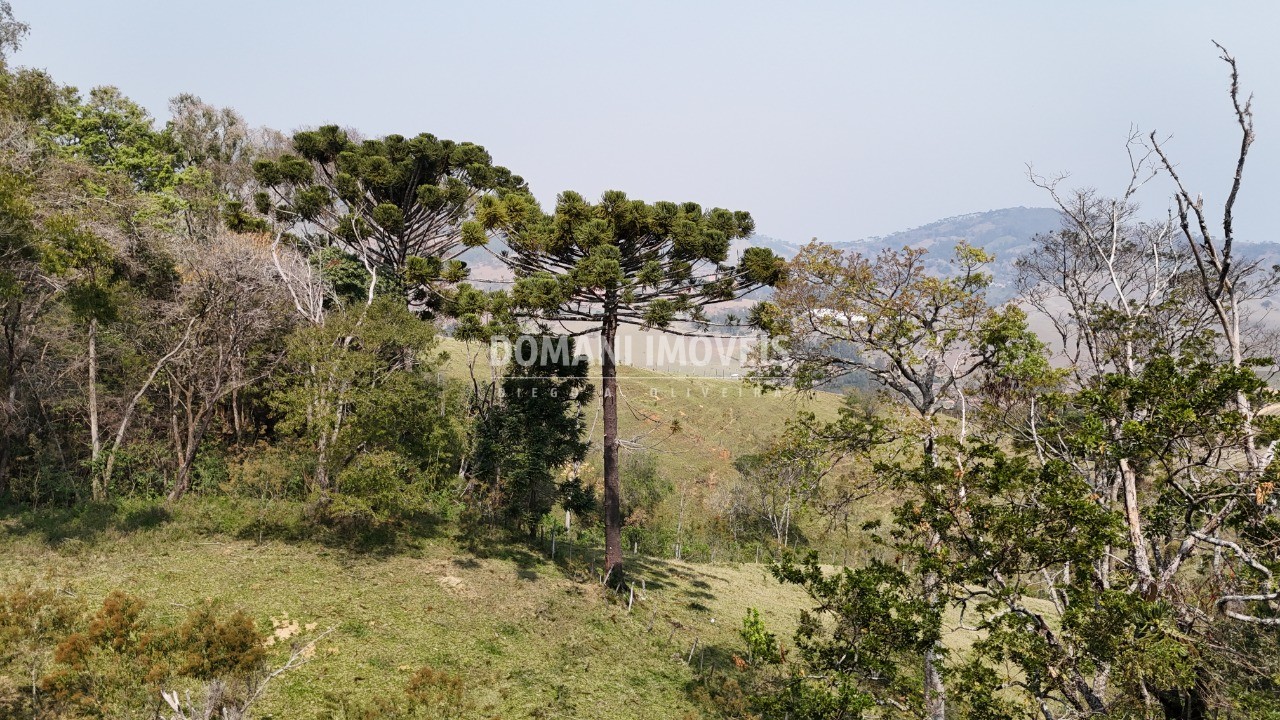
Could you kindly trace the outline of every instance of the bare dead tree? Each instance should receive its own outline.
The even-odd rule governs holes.
[[[184,304],[199,320],[193,327],[193,339],[165,368],[171,442],[177,466],[169,495],[170,501],[180,498],[190,486],[192,467],[200,445],[226,399],[239,390],[268,377],[279,359],[279,345],[270,345],[286,333],[289,326],[283,291],[272,275],[267,249],[252,236],[224,234],[211,243],[193,243],[181,254],[186,258]]]
[[[1018,260],[1018,285],[1024,300],[1053,325],[1059,350],[1079,385],[1100,373],[1113,370],[1132,375],[1152,350],[1169,350],[1205,328],[1207,310],[1190,291],[1188,274],[1191,258],[1177,237],[1173,217],[1154,222],[1140,222],[1135,194],[1155,176],[1152,151],[1143,149],[1140,136],[1133,130],[1126,145],[1130,168],[1129,179],[1119,194],[1111,198],[1091,189],[1064,192],[1059,188],[1066,176],[1047,177],[1028,170],[1030,181],[1047,192],[1062,215],[1063,229],[1036,237],[1034,249]]]
[[[1183,240],[1194,258],[1196,278],[1205,300],[1214,312],[1229,363],[1238,370],[1251,360],[1246,355],[1246,306],[1250,301],[1269,296],[1280,284],[1280,272],[1261,269],[1258,263],[1241,261],[1237,256],[1234,217],[1249,152],[1256,138],[1251,95],[1243,95],[1237,61],[1220,43],[1213,42],[1230,70],[1229,96],[1240,137],[1232,177],[1221,214],[1220,234],[1216,234],[1202,195],[1193,196],[1155,132],[1148,137],[1151,149],[1159,158],[1163,170],[1173,182],[1178,223]],[[1244,432],[1237,448],[1244,459],[1233,497],[1226,501],[1221,511],[1224,516],[1243,503],[1256,502],[1263,517],[1276,513],[1276,503],[1263,490],[1263,477],[1274,461],[1278,440],[1270,439],[1258,428],[1258,410],[1245,392],[1236,396],[1236,409],[1244,418]],[[1245,602],[1266,605],[1274,612],[1280,597],[1269,572],[1262,575],[1257,591],[1226,591],[1215,602],[1225,615],[1239,621],[1260,624],[1280,624],[1271,617],[1261,617],[1238,610]],[[1240,560],[1253,568],[1259,565],[1255,552],[1217,537],[1221,524],[1195,532],[1182,543],[1170,564],[1170,573],[1203,542],[1231,549]]]

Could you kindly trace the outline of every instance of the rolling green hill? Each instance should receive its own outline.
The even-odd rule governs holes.
[[[673,526],[678,516],[694,537],[682,544],[682,557],[713,560],[732,549],[695,541],[699,530],[718,520],[727,501],[727,492],[738,479],[733,459],[759,450],[800,413],[812,413],[818,420],[833,420],[844,400],[834,393],[761,392],[739,378],[675,374],[619,365],[619,421],[623,460],[643,454],[653,458],[660,474],[674,485],[673,491],[663,502],[657,514]],[[441,344],[448,357],[444,372],[448,376],[469,383],[472,364],[478,378],[488,379],[490,371],[483,349],[446,339]],[[866,545],[860,538],[827,530],[817,519],[795,528],[807,536],[810,546],[837,560]],[[586,409],[586,422],[593,445],[581,475],[591,482],[602,482],[601,426],[598,399]],[[869,497],[855,508],[850,528],[868,518],[881,516],[885,498]],[[756,559],[755,546],[736,548],[738,560]],[[675,557],[672,544],[664,547],[668,557]]]
[[[839,395],[820,392],[809,395],[786,392],[763,393],[738,378],[678,375],[622,365],[619,369],[620,436],[626,449],[652,451],[664,471],[712,488],[737,474],[732,468],[732,458],[758,449],[800,412],[812,412],[820,419],[834,419],[842,401]],[[469,382],[469,365],[474,361],[476,377],[488,378],[491,372],[483,349],[445,338],[441,348],[449,355],[445,368],[446,376]],[[587,409],[587,425],[595,442],[594,457],[600,457],[599,441],[602,429],[597,421],[598,402]]]
[[[360,701],[399,693],[412,673],[424,665],[464,677],[467,718],[663,719],[704,716],[692,693],[706,674],[729,669],[746,648],[737,634],[748,607],[756,608],[787,646],[805,597],[798,589],[773,581],[764,566],[752,563],[698,564],[634,556],[627,557],[635,597],[604,589],[592,573],[596,557],[580,548],[558,547],[555,562],[548,558],[546,545],[475,547],[454,539],[448,526],[428,527],[391,545],[360,549],[310,540],[282,539],[261,531],[295,519],[300,507],[193,497],[172,509],[137,501],[114,508],[88,506],[79,510],[14,513],[0,519],[0,583],[8,587],[30,582],[95,608],[113,588],[146,599],[148,613],[173,621],[204,600],[244,611],[262,628],[273,628],[280,640],[267,650],[275,666],[287,660],[289,642],[317,639],[308,661],[272,681],[255,718],[331,718],[336,698]],[[963,649],[973,640],[953,615],[946,625],[951,646]],[[42,654],[46,670],[53,648]]]

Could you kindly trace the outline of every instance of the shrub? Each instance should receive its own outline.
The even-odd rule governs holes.
[[[660,473],[655,456],[651,453],[645,452],[628,456],[621,469],[622,486],[623,488],[621,502],[623,514],[629,525],[647,525],[664,499],[672,493],[674,489],[672,482]]]
[[[750,659],[755,662],[772,664],[781,661],[776,636],[769,632],[758,611],[754,608],[748,608],[740,633],[747,646]]]
[[[39,589],[26,585],[20,585],[0,593],[0,717],[14,718],[35,716],[37,699],[30,689],[30,678],[43,675],[47,667],[54,662],[53,647],[75,627],[82,615],[82,607],[69,596],[52,589]]]
[[[286,443],[271,445],[261,443],[241,457],[228,464],[227,475],[221,487],[223,493],[258,500],[279,500],[292,497],[297,498],[304,496],[305,480],[307,471],[306,462]]]
[[[359,456],[338,475],[333,492],[329,493],[323,512],[327,519],[337,525],[347,527],[366,527],[394,520],[422,508],[427,489],[418,480],[418,475],[406,460],[397,453],[389,451],[374,451]]]
[[[145,601],[118,590],[111,592],[96,611],[85,619],[82,607],[59,599],[48,592],[19,589],[0,597],[8,612],[0,621],[8,632],[4,647],[28,647],[29,667],[37,669],[22,676],[39,678],[36,690],[27,692],[15,705],[12,692],[3,696],[7,717],[120,717],[155,714],[163,690],[204,685],[203,697],[215,698],[220,707],[246,709],[266,676],[265,638],[247,615],[239,611],[224,615],[209,601],[194,609],[177,625],[156,622],[147,612]],[[57,622],[39,623],[41,615]],[[37,670],[52,665],[42,674]]]
[[[415,709],[424,709],[431,717],[444,718],[459,717],[465,708],[465,683],[460,675],[434,669],[428,666],[423,666],[411,677],[405,689],[410,705]]]
[[[253,622],[243,611],[238,610],[221,620],[213,603],[206,603],[190,612],[187,618],[171,632],[173,653],[177,662],[176,675],[206,680],[225,678],[247,680],[263,666],[265,659],[264,636],[258,632]]]

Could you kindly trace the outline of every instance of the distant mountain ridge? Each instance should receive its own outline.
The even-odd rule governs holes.
[[[933,272],[944,275],[950,271],[949,261],[957,244],[963,242],[982,248],[996,255],[996,260],[990,269],[994,278],[990,294],[993,300],[1002,301],[1012,296],[1014,291],[1015,260],[1030,249],[1032,237],[1061,228],[1061,217],[1057,210],[1049,208],[1014,207],[971,213],[943,219],[914,228],[855,241],[828,242],[831,246],[843,250],[854,250],[866,255],[875,255],[886,249],[900,250],[904,247],[922,248],[929,251],[925,258],[926,266]],[[734,250],[738,252],[750,246],[766,247],[789,260],[804,246],[768,236],[757,235],[734,244]]]
[[[947,275],[952,269],[950,262],[957,244],[963,243],[982,248],[996,257],[989,269],[993,281],[987,295],[994,301],[1002,302],[1016,295],[1016,260],[1031,250],[1033,237],[1062,228],[1062,219],[1058,210],[1050,208],[1013,207],[982,212],[975,212],[936,221],[916,228],[854,242],[834,244],[838,248],[859,250],[865,254],[874,254],[886,249],[899,250],[905,247],[921,248],[929,251],[925,258],[926,267],[940,275]]]
[[[851,248],[871,246],[879,248],[923,247],[933,252],[934,247],[950,249],[960,240],[997,252],[1002,249],[1017,252],[1024,251],[1034,236],[1061,228],[1061,215],[1056,209],[1044,208],[1012,207],[987,211],[969,213],[939,220],[914,228],[851,242],[833,243],[836,247]]]
[[[993,278],[988,298],[997,303],[1011,299],[1016,292],[1016,261],[1032,249],[1035,236],[1059,230],[1062,226],[1059,210],[1043,207],[1010,207],[955,216],[886,235],[851,241],[828,242],[840,250],[853,250],[872,256],[886,249],[901,250],[904,246],[928,250],[925,260],[928,270],[945,276],[953,270],[950,262],[955,247],[960,241],[982,248],[996,257],[989,269]],[[490,252],[499,252],[504,246],[495,241],[487,251],[479,248],[468,251],[462,258],[471,266],[473,282],[496,288],[511,280],[511,272]],[[734,241],[731,250],[731,262],[748,247],[766,247],[786,259],[794,257],[806,243],[789,241],[764,235],[754,235],[746,239]],[[1280,264],[1280,243],[1241,243],[1237,242],[1236,251],[1243,260],[1261,259],[1267,264]],[[751,294],[751,300],[769,295],[767,289]]]
[[[949,263],[956,245],[961,242],[984,249],[996,257],[989,270],[994,278],[988,296],[994,302],[1004,302],[1016,294],[1016,261],[1031,250],[1035,236],[1061,229],[1062,221],[1058,209],[1038,207],[1011,207],[950,217],[910,229],[855,241],[829,242],[831,246],[843,250],[853,250],[872,257],[885,249],[900,250],[905,247],[921,248],[929,251],[924,260],[929,270],[940,275],[946,275],[953,270]],[[1266,265],[1280,264],[1280,243],[1245,243],[1237,242],[1235,248],[1239,258],[1248,261],[1262,259]],[[734,244],[734,249],[739,252],[749,246],[767,247],[787,259],[793,257],[803,245],[765,236],[754,236]]]

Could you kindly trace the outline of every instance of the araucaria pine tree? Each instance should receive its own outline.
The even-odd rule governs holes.
[[[719,209],[704,210],[698,203],[646,202],[630,199],[621,191],[606,191],[598,204],[591,204],[578,193],[566,191],[559,196],[553,214],[545,214],[531,196],[517,193],[481,198],[475,217],[485,230],[502,235],[509,249],[502,256],[517,276],[512,298],[525,316],[537,321],[575,321],[589,323],[587,331],[601,334],[601,390],[604,425],[604,511],[607,572],[617,576],[622,564],[616,339],[620,324],[666,329],[681,321],[703,321],[706,306],[738,298],[753,290],[779,281],[784,262],[765,248],[748,248],[733,266],[729,262],[731,240],[748,237],[755,227],[748,212]]]
[[[478,144],[440,139],[427,133],[409,139],[399,135],[358,142],[336,126],[331,125],[293,135],[292,152],[254,163],[255,177],[264,190],[254,198],[259,212],[275,217],[283,226],[326,244],[335,244],[361,261],[374,279],[402,288],[412,309],[429,312],[441,303],[440,284],[460,282],[468,273],[459,257],[467,248],[484,243],[485,237],[477,225],[466,223],[478,200],[487,194],[524,190],[525,182],[506,168],[493,164],[491,156]]]

